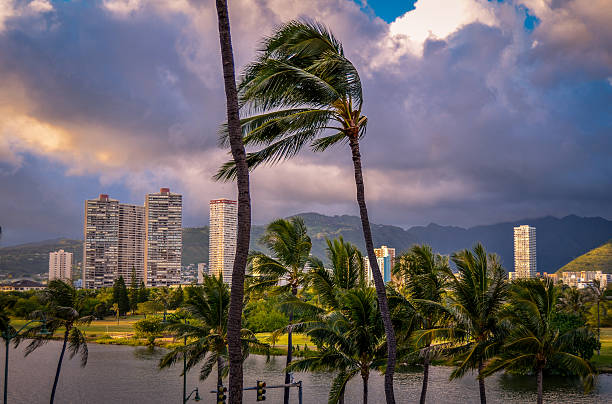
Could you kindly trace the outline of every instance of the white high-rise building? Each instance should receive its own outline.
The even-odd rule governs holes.
[[[224,282],[231,285],[232,273],[236,250],[237,224],[237,201],[225,199],[210,200],[210,222],[209,245],[209,274],[217,276],[222,273]]]
[[[87,289],[96,289],[112,286],[117,273],[119,254],[119,201],[111,198],[105,194],[100,194],[99,198],[85,201],[83,260],[83,287]]]
[[[180,284],[180,274],[182,251],[182,195],[175,193],[171,193],[169,188],[161,188],[159,193],[146,194],[145,203],[145,226],[146,230],[144,255],[145,259],[144,269],[145,268],[144,278],[146,286],[166,286]]]
[[[64,280],[71,283],[71,274],[73,254],[69,252],[65,252],[62,248],[58,251],[49,253],[49,271],[48,280],[50,281],[56,279]]]
[[[536,228],[526,225],[522,225],[514,228],[514,260],[515,278],[535,278],[537,270],[536,257]]]
[[[392,269],[395,263],[395,248],[390,248],[383,244],[380,248],[375,248],[374,251],[377,258],[377,263],[382,276],[384,282],[388,282],[392,280]],[[369,259],[366,254],[364,257],[364,267],[365,271],[366,279],[369,284],[373,284],[373,277]]]

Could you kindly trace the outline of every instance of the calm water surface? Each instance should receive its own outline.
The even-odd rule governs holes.
[[[161,371],[157,370],[157,363],[164,351],[158,350],[151,352],[145,348],[89,344],[89,364],[84,368],[80,368],[78,359],[69,360],[65,359],[56,396],[56,403],[181,403],[182,381],[179,367]],[[61,345],[57,342],[51,342],[24,359],[21,347],[10,350],[9,381],[9,403],[44,403],[48,402]],[[570,379],[545,379],[545,403],[612,403],[612,375],[600,375],[597,380],[594,392],[587,395],[582,393],[579,383]],[[458,381],[449,382],[450,367],[432,367],[428,395],[428,403],[479,403],[478,385],[470,374]],[[535,379],[496,375],[486,380],[487,398],[489,403],[518,403],[535,402]],[[273,357],[268,363],[263,356],[251,356],[245,363],[245,386],[254,386],[256,380],[264,380],[270,385],[283,383],[284,357]],[[330,384],[333,376],[327,373],[305,374],[296,374],[296,379],[304,382],[304,404],[326,403]],[[417,400],[420,393],[421,377],[420,373],[397,374],[395,387],[397,403],[411,403]],[[214,395],[207,392],[215,388],[215,377],[203,382],[198,380],[198,370],[193,370],[188,376],[188,392],[198,386],[205,404],[214,402]],[[384,403],[383,377],[374,373],[370,378],[369,403]],[[353,404],[361,402],[361,381],[356,379],[348,385],[346,403]],[[268,390],[266,402],[277,403],[282,401],[282,390]],[[255,402],[255,391],[245,392],[245,403]],[[293,392],[291,401],[297,403],[297,392]],[[2,343],[0,358],[4,361],[4,347]]]

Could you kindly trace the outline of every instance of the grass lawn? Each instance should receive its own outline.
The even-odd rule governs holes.
[[[294,333],[292,337],[292,343],[294,346],[299,344],[302,348],[304,344],[308,344],[311,349],[314,348],[314,345],[308,336],[304,334]],[[288,343],[288,337],[286,334],[279,337],[278,341],[276,342],[275,346],[280,347],[287,347]],[[263,342],[270,343],[269,336],[270,338],[271,333],[257,333],[256,335],[259,340]]]

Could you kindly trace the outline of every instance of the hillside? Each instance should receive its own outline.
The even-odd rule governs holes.
[[[598,271],[600,270],[605,273],[612,273],[612,240],[609,240],[608,242],[578,257],[559,269],[558,273],[569,271]]]
[[[612,238],[612,222],[602,218],[585,218],[572,215],[562,218],[547,217],[535,219],[529,219],[468,228],[431,224],[427,226],[417,226],[406,230],[396,226],[389,225],[371,224],[375,246],[383,244],[396,248],[398,254],[406,250],[415,243],[428,243],[437,251],[443,254],[448,254],[464,248],[470,248],[476,241],[481,241],[490,252],[496,252],[501,258],[506,270],[513,270],[513,227],[522,224],[528,224],[537,228],[537,257],[538,271],[551,273],[556,271],[565,264],[599,246]],[[0,248],[0,273],[10,272],[14,275],[46,272],[48,263],[48,252],[61,248],[75,253],[75,261],[80,261],[82,253],[81,241],[61,239],[10,247]],[[303,217],[313,242],[312,254],[321,258],[325,257],[325,238],[333,238],[341,236],[365,251],[360,220],[357,216],[327,216],[315,213],[303,213],[298,215]],[[208,261],[208,251],[209,231],[207,226],[195,228],[183,228],[183,265]],[[258,241],[264,230],[264,225],[252,226],[251,249],[263,250]]]

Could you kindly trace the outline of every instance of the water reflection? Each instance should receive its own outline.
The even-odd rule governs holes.
[[[165,352],[160,349],[90,344],[90,360],[86,368],[80,368],[78,360],[65,360],[59,385],[56,403],[162,403],[181,402],[182,389],[181,366],[159,371],[156,365]],[[52,342],[24,359],[21,348],[11,351],[9,390],[9,403],[46,403],[48,399],[61,346],[56,342]],[[551,403],[612,403],[612,375],[600,375],[594,391],[587,395],[583,394],[579,380],[574,379],[549,377],[545,379],[545,401]],[[437,366],[431,369],[428,396],[428,403],[453,404],[479,402],[477,384],[473,375],[468,374],[462,379],[449,382],[450,368]],[[535,402],[535,381],[534,377],[499,375],[486,379],[488,403],[518,403]],[[254,386],[257,380],[265,380],[269,385],[283,383],[284,357],[271,357],[268,362],[264,356],[251,356],[244,364],[245,386]],[[333,375],[326,373],[301,373],[295,375],[296,380],[302,380],[304,385],[304,404],[326,403],[330,385]],[[422,377],[419,371],[397,374],[395,389],[398,404],[416,402],[420,392]],[[215,389],[215,377],[205,381],[198,381],[198,370],[194,369],[188,376],[188,389],[199,387],[204,403],[211,402],[214,396],[208,391]],[[384,401],[383,376],[373,373],[370,382],[370,403],[380,403]],[[347,387],[346,402],[355,404],[361,402],[361,379],[356,377]],[[277,403],[282,401],[282,390],[268,390],[266,402]],[[255,402],[254,391],[245,392],[245,403]],[[292,402],[297,403],[297,391],[292,391]],[[0,357],[4,356],[4,348],[0,348]]]

